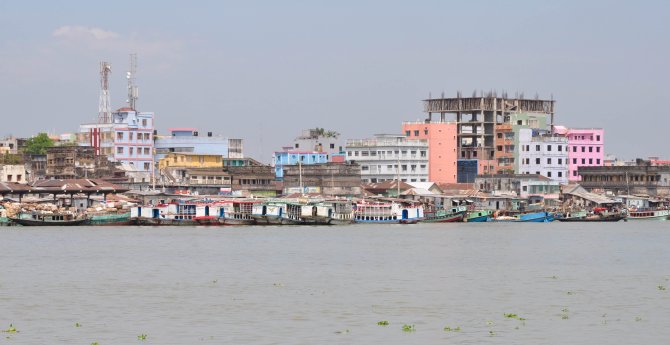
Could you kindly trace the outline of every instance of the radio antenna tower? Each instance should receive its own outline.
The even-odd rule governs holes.
[[[135,77],[137,70],[137,55],[137,53],[130,54],[130,69],[127,73],[128,91],[128,97],[126,101],[131,109],[136,110],[136,105],[138,97],[139,97],[138,92],[138,88],[135,84]]]
[[[111,72],[111,64],[107,62],[100,62],[100,72],[101,90],[99,104],[99,108],[98,123],[112,123],[111,110],[111,104],[109,90],[109,75]]]

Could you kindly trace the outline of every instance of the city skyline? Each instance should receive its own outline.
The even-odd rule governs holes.
[[[244,2],[207,3],[196,5],[173,1],[136,4],[128,2],[100,5],[77,2],[36,6],[16,3],[0,3],[0,61],[0,98],[7,114],[19,114],[25,123],[12,122],[0,134],[26,136],[43,131],[76,132],[79,124],[96,121],[99,90],[98,63],[105,60],[112,63],[110,90],[113,110],[125,106],[128,53],[138,53],[139,110],[155,112],[158,131],[164,133],[168,128],[188,126],[244,139],[246,154],[264,161],[306,128],[323,127],[340,132],[344,138],[368,138],[377,133],[400,133],[402,122],[425,118],[421,101],[430,95],[452,97],[460,90],[467,97],[473,90],[523,92],[527,98],[553,98],[557,101],[556,124],[572,127],[603,127],[606,131],[606,152],[623,159],[665,156],[663,131],[670,123],[655,105],[667,92],[669,46],[664,37],[668,4],[651,0],[637,5],[600,1],[541,4],[519,1],[502,4],[482,0],[459,5],[432,1],[409,5],[384,2],[320,4],[293,2],[251,4]],[[629,121],[641,115],[649,117],[647,121]]]

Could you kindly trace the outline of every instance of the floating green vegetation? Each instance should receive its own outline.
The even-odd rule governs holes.
[[[485,323],[489,326],[492,326],[494,324],[493,321],[488,321]]]
[[[147,339],[147,335],[145,334],[141,334],[137,336],[137,339],[143,341],[145,341]]]
[[[518,316],[517,314],[511,313],[506,313],[505,312],[504,317],[509,318],[516,319],[520,321],[524,321],[527,319]]]
[[[273,286],[278,287],[283,287],[284,285],[280,282],[278,283],[274,283]]]
[[[561,319],[565,320],[569,319],[569,315],[567,314],[562,314],[561,317]]]
[[[212,280],[213,285],[214,284],[218,283],[218,280]]]
[[[489,330],[489,336],[495,336],[495,332],[491,330]]]
[[[99,345],[99,343],[97,342],[93,342],[89,345]]]
[[[666,287],[662,285],[658,285],[657,288],[657,289],[661,291],[665,291],[666,289]]]
[[[405,332],[416,332],[415,325],[411,325],[405,324],[402,326],[402,330]]]
[[[377,325],[382,326],[388,326],[389,324],[389,322],[385,320],[377,322]]]
[[[2,331],[2,332],[7,333],[18,333],[18,330],[12,325],[14,324],[10,324],[8,328],[8,329]]]
[[[642,321],[642,318],[640,316],[636,316],[635,319],[636,322]]]
[[[561,310],[563,313],[567,313],[569,310],[566,308],[565,308]]]
[[[449,326],[445,326],[444,329],[445,332],[460,332],[461,330],[460,326],[453,328]]]
[[[75,322],[75,327],[77,327],[78,328],[83,326],[81,324],[77,322],[76,324]]]

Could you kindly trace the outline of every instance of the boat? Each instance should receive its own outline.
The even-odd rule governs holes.
[[[665,208],[635,208],[629,209],[627,219],[632,220],[666,220],[670,215],[670,209],[663,207]]]
[[[88,214],[88,218],[84,225],[97,226],[108,226],[125,225],[129,225],[133,222],[131,222],[130,212],[125,213],[100,213]]]
[[[577,216],[565,217],[556,217],[555,219],[561,222],[616,222],[622,220],[626,220],[627,216],[621,213],[612,213],[610,214],[594,214],[576,217]]]
[[[272,201],[267,201],[260,203],[254,204],[252,208],[252,212],[251,217],[255,220],[257,225],[277,225],[281,224],[281,220],[286,208],[286,201],[280,201],[274,200]]]
[[[546,211],[542,211],[539,212],[522,213],[510,216],[498,216],[490,220],[492,221],[499,222],[552,222],[554,219],[554,214]]]
[[[372,201],[364,200],[357,203],[354,212],[354,221],[357,223],[385,223],[408,224],[412,224],[416,223],[423,218],[423,207],[417,203],[405,201]]]
[[[215,203],[213,206],[215,210],[218,210],[218,218],[217,218],[219,225],[252,225],[256,224],[256,220],[253,216],[252,218],[254,205],[259,204],[259,202],[255,200],[224,200],[226,201]]]
[[[435,212],[424,212],[424,218],[419,222],[437,222],[441,223],[446,222],[462,222],[467,212],[467,206],[457,206],[449,209],[445,209],[439,210]]]
[[[75,226],[84,224],[87,220],[86,216],[83,216],[72,213],[52,213],[30,212],[21,212],[15,217],[10,218],[11,221],[17,224],[25,226]]]
[[[144,206],[139,206],[131,208],[131,223],[137,225],[149,225],[172,226],[186,225],[190,226],[197,225],[202,225],[197,218],[210,216],[210,203],[182,202],[170,202],[172,203]]]
[[[472,211],[468,211],[465,216],[464,221],[467,222],[487,222],[491,220],[492,219],[493,211],[489,210],[476,210]]]

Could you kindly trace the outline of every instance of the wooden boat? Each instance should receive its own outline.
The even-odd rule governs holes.
[[[518,214],[511,216],[499,216],[492,219],[491,221],[498,222],[552,222],[554,219],[554,214],[546,211],[536,212]]]
[[[255,220],[257,225],[280,225],[282,217],[285,212],[286,208],[286,202],[279,200],[273,200],[260,203],[253,205],[251,217]]]
[[[209,216],[210,208],[209,204],[205,203],[179,202],[171,202],[173,203],[144,206],[138,206],[131,209],[131,223],[137,225],[168,226],[188,226],[201,225],[195,218]]]
[[[423,219],[419,222],[440,222],[438,223],[447,222],[462,222],[467,212],[467,206],[457,206],[449,209],[445,209],[434,212],[426,212]]]
[[[227,200],[214,205],[214,210],[218,209],[218,219],[219,225],[252,225],[256,224],[256,220],[253,216],[253,206],[260,203],[254,200]]]
[[[128,225],[132,224],[129,211],[128,213],[107,213],[93,214],[89,214],[85,225],[94,226],[107,226]]]
[[[408,224],[412,224],[417,222],[423,218],[423,207],[415,203],[408,202],[384,201],[365,201],[358,202],[354,211],[354,221],[357,223],[385,223]]]
[[[41,213],[35,212],[31,213],[23,212],[14,217],[10,218],[13,223],[25,226],[75,226],[84,224],[88,219],[84,216],[80,216],[70,213]]]
[[[468,211],[464,219],[465,222],[487,222],[491,220],[492,219],[493,211],[489,210],[476,210],[474,211]]]
[[[626,215],[619,213],[613,213],[609,214],[597,214],[580,216],[564,217],[556,217],[555,219],[561,222],[617,222],[621,220],[626,220]]]

